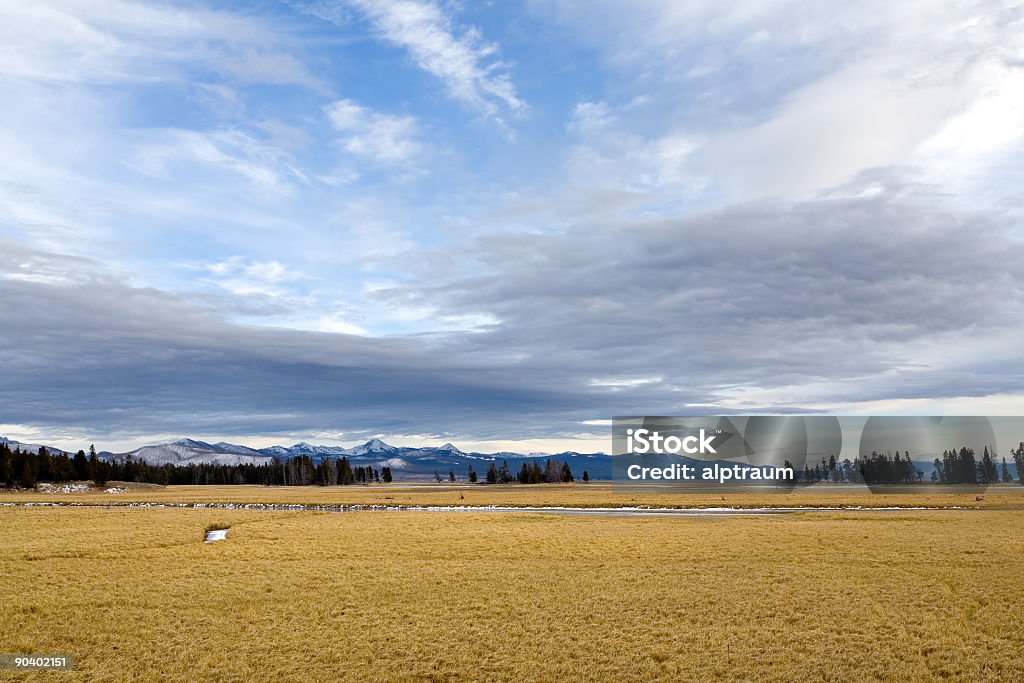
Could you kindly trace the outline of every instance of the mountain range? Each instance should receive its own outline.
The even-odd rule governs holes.
[[[70,456],[73,455],[59,448],[37,444],[30,444],[21,442],[4,437],[0,437],[0,444],[6,444],[12,450],[28,451],[38,453],[39,449],[44,447],[52,454],[62,454]]]
[[[352,447],[317,445],[301,442],[288,447],[279,445],[258,449],[225,442],[213,443],[187,438],[175,441],[146,446],[125,453],[99,452],[99,457],[108,460],[122,460],[128,457],[155,465],[169,464],[183,466],[194,464],[213,464],[228,465],[269,463],[275,457],[283,460],[306,454],[316,463],[325,458],[336,459],[347,457],[353,466],[390,467],[394,478],[399,481],[430,480],[436,470],[443,476],[453,470],[460,481],[465,479],[468,467],[472,466],[482,480],[490,463],[500,464],[506,460],[514,475],[523,463],[552,458],[568,464],[577,479],[586,470],[592,480],[609,480],[612,474],[612,458],[604,453],[579,453],[569,451],[555,454],[504,452],[490,453],[464,452],[450,442],[438,447],[416,447],[394,446],[376,438]],[[0,436],[0,443],[7,443],[11,449],[38,451],[41,445],[23,443]],[[922,470],[927,481],[933,469],[930,460],[915,460],[914,464]],[[45,446],[51,453],[73,455],[57,447]],[[684,459],[687,463],[710,466],[715,462]],[[1011,461],[1008,466],[1014,479],[1020,477]],[[721,466],[732,466],[733,460],[718,461]]]
[[[338,459],[345,457],[355,466],[389,467],[396,480],[430,479],[435,471],[445,476],[452,470],[461,481],[465,478],[468,467],[472,465],[482,480],[490,463],[500,464],[506,460],[514,474],[524,461],[552,458],[568,464],[577,478],[586,470],[593,479],[611,479],[611,458],[603,453],[586,454],[573,452],[550,454],[503,452],[493,453],[465,452],[449,442],[439,447],[416,447],[394,446],[375,438],[353,447],[315,445],[302,442],[287,447],[280,445],[257,449],[225,442],[211,443],[188,438],[142,447],[126,453],[100,452],[99,457],[109,460],[122,460],[128,457],[155,465],[219,464],[223,465],[264,464],[276,457],[283,460],[305,454],[316,463],[325,458]]]

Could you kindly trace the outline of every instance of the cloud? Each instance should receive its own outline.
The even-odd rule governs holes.
[[[999,215],[955,212],[919,188],[891,185],[869,196],[751,204],[685,218],[637,219],[607,228],[599,240],[583,224],[559,234],[481,237],[471,246],[477,273],[395,284],[372,291],[381,306],[431,307],[440,316],[488,316],[490,324],[476,331],[370,338],[235,324],[168,291],[130,286],[96,265],[19,248],[4,262],[0,290],[9,324],[0,329],[0,356],[6,369],[0,408],[9,423],[151,433],[262,434],[366,429],[386,433],[450,433],[473,439],[546,438],[578,433],[580,423],[623,413],[787,412],[905,401],[1016,396],[1024,383],[1019,347],[1024,317],[1024,282],[1018,274],[1024,243],[1008,235]],[[288,277],[274,265],[230,261],[214,268],[230,274],[250,268],[269,281]],[[335,330],[356,332],[340,308],[333,315]]]
[[[293,192],[295,182],[305,183],[309,181],[288,154],[273,146],[262,142],[242,131],[226,129],[207,132],[174,129],[150,130],[136,134],[144,140],[136,147],[133,158],[128,163],[132,168],[151,175],[169,177],[178,164],[199,165],[233,174],[264,190],[285,193]]]
[[[397,164],[410,161],[420,154],[421,146],[416,140],[417,127],[415,118],[411,116],[396,116],[373,111],[343,98],[325,107],[325,111],[333,127],[342,134],[342,145],[349,154],[379,164]]]
[[[240,256],[234,256],[227,259],[195,267],[208,273],[207,280],[230,293],[241,296],[259,295],[273,297],[282,297],[286,295],[286,286],[297,281],[306,280],[309,276],[293,271],[276,260],[261,262],[248,260]]]
[[[567,127],[580,140],[580,144],[570,148],[566,156],[565,169],[568,182],[580,186],[596,186],[652,196],[659,194],[671,194],[677,199],[681,196],[692,196],[700,192],[707,183],[694,161],[694,154],[701,146],[701,142],[694,136],[675,133],[647,136],[631,132],[623,127],[621,117],[605,103],[578,103]]]
[[[451,96],[491,118],[501,119],[504,111],[515,115],[525,110],[526,104],[517,95],[516,90],[502,63],[496,60],[498,49],[496,45],[486,42],[478,30],[469,28],[460,35],[456,35],[452,19],[434,2],[415,0],[351,0],[351,4],[358,8],[369,20],[385,40],[406,50],[417,66],[439,79],[448,90]]]
[[[642,6],[611,0],[582,3],[564,0],[532,5],[536,13],[564,24],[569,38],[595,49],[611,72],[625,77],[620,96],[634,104],[630,116],[610,127],[602,117],[602,134],[609,139],[643,130],[645,138],[698,138],[702,146],[691,162],[712,179],[718,196],[737,202],[758,197],[802,198],[847,182],[872,169],[900,166],[911,167],[939,183],[962,182],[1020,152],[1022,121],[1019,93],[1024,51],[1024,15],[1008,1],[979,0],[941,6],[930,2],[806,5],[790,2],[649,2]],[[595,124],[580,116],[597,110],[576,110],[575,129]]]
[[[317,11],[353,31],[340,32],[282,4],[238,12],[116,0],[49,1],[0,7],[0,77],[6,97],[0,118],[0,297],[8,324],[0,330],[4,422],[34,429],[234,434],[371,432],[458,435],[480,439],[553,438],[618,413],[823,410],[976,400],[987,407],[1022,393],[1020,242],[1022,108],[1021,13],[999,1],[812,6],[791,2],[537,2],[533,18],[478,7],[490,37],[509,35],[504,53],[525,55],[514,72],[480,31],[461,24],[461,5],[433,0],[320,2]],[[435,94],[415,87],[424,72],[475,115],[503,122],[527,110],[517,88],[530,83],[531,115],[518,146],[439,114]],[[306,65],[332,78],[323,86]]]
[[[18,321],[0,329],[0,354],[5,370],[5,390],[0,397],[0,409],[10,423],[138,433],[289,433],[375,424],[392,433],[401,433],[401,425],[461,422],[478,425],[470,431],[485,431],[486,416],[513,404],[522,412],[543,412],[559,400],[513,386],[498,389],[478,375],[473,363],[420,340],[377,339],[231,324],[175,295],[155,289],[129,286],[86,264],[20,249],[22,260],[31,257],[39,263],[63,262],[72,281],[55,283],[0,277],[0,292],[8,319]],[[24,342],[67,336],[74,344]],[[9,261],[2,266],[6,274],[14,265]]]
[[[615,387],[621,408],[655,412],[696,404],[767,410],[877,398],[973,396],[1020,390],[1023,369],[1017,351],[1024,305],[1024,284],[1014,264],[1024,257],[1024,243],[1010,236],[1000,213],[968,214],[951,211],[937,195],[875,179],[881,191],[859,197],[749,204],[683,218],[652,218],[605,222],[597,239],[589,221],[548,235],[489,235],[466,247],[476,261],[476,275],[394,289],[389,295],[447,310],[493,315],[501,324],[464,340],[474,354],[514,357],[522,372],[541,384],[556,378],[567,386]]]
[[[83,2],[43,0],[29,3],[4,3],[0,8],[0,78],[56,84],[98,84],[141,83],[173,80],[188,81],[198,68],[210,74],[220,73],[245,82],[297,85],[316,89],[323,86],[290,51],[287,27],[279,21],[273,26],[245,14],[196,8],[167,7],[159,4],[116,0],[87,0]]]

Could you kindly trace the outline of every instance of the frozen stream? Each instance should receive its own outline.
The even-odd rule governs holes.
[[[270,511],[368,512],[490,513],[542,513],[587,516],[636,516],[669,517],[746,516],[789,514],[801,512],[883,512],[973,509],[959,506],[909,507],[840,506],[830,507],[771,507],[749,508],[734,507],[678,508],[636,507],[499,506],[343,505],[345,506],[253,503],[155,503],[141,502],[105,503],[22,502],[0,503],[0,507],[108,507],[247,510]],[[222,536],[208,537],[206,541],[223,540]],[[211,534],[227,534],[225,530],[211,532]]]

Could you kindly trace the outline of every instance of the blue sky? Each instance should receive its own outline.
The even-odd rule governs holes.
[[[464,448],[607,449],[605,420],[615,415],[812,411],[1019,414],[1022,406],[1021,155],[1024,131],[1023,10],[1003,2],[906,3],[686,2],[581,2],[471,3],[412,0],[231,3],[44,0],[0,6],[0,250],[7,255],[0,273],[0,369],[10,390],[0,400],[0,434],[73,446],[92,440],[115,449],[184,434],[262,444],[300,439],[350,443],[375,434],[400,444],[454,441]]]

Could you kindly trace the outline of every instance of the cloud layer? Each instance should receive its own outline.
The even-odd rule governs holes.
[[[622,413],[862,411],[1016,412],[1022,395],[1024,144],[1024,12],[998,0],[849,4],[573,1],[499,6],[414,0],[298,2],[247,9],[122,0],[43,1],[0,8],[0,252],[0,371],[8,389],[0,399],[0,425],[10,436],[60,434],[143,441],[155,435],[440,435],[447,440],[533,440],[530,447],[603,434],[602,420]]]

